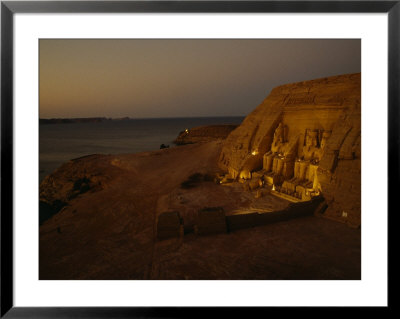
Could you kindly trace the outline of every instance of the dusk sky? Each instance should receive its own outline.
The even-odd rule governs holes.
[[[40,40],[40,118],[102,117],[128,117],[137,118],[222,116],[244,116],[256,108],[274,87],[283,84],[342,74],[361,72],[361,40],[356,40]]]

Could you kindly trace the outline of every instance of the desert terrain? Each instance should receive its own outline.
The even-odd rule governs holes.
[[[189,233],[180,238],[159,241],[156,237],[156,220],[157,214],[170,209],[179,210],[188,222],[198,209],[207,206],[222,206],[227,211],[240,208],[284,208],[288,202],[272,196],[256,199],[253,193],[242,192],[242,188],[215,184],[211,181],[204,181],[189,189],[181,189],[181,183],[194,173],[212,173],[218,171],[217,161],[222,145],[221,140],[206,143],[194,144],[156,151],[129,155],[95,155],[68,162],[47,179],[47,183],[54,183],[52,190],[56,190],[54,197],[66,200],[73,187],[73,180],[87,178],[93,184],[89,190],[69,200],[65,207],[40,227],[40,279],[354,279],[360,279],[361,252],[360,229],[350,228],[344,224],[314,216],[222,234],[199,236]]]

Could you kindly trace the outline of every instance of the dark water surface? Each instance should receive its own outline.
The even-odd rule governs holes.
[[[165,144],[174,147],[173,141],[181,131],[202,125],[223,124],[239,124],[243,121],[244,117],[206,117],[202,118],[179,118],[157,119],[140,119],[121,121],[109,121],[97,123],[45,124],[39,125],[39,181],[42,181],[45,176],[49,174],[65,162],[71,159],[90,154],[110,154],[133,153],[155,150],[159,149],[161,144]]]

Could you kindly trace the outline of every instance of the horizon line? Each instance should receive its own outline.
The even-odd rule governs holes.
[[[84,117],[62,117],[40,118],[39,116],[39,120],[50,120],[81,119],[97,119],[116,120],[121,120],[126,119],[126,120],[147,119],[164,119],[195,118],[213,118],[234,117],[244,117],[248,115],[218,115],[210,116],[212,115],[208,116],[187,116],[165,117],[131,117],[127,116],[119,117],[94,116]]]

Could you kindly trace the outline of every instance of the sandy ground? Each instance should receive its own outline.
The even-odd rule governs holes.
[[[171,240],[160,242],[156,245],[151,279],[240,279],[244,280],[259,279],[271,280],[276,279],[282,280],[343,279],[361,279],[360,271],[361,259],[359,239],[359,231],[349,228],[345,225],[321,218],[308,217],[234,232],[204,237],[197,237],[191,234],[186,236],[182,242]]]
[[[256,209],[272,210],[285,208],[288,202],[269,195],[256,200],[253,193],[243,191],[240,183],[229,186],[218,185],[212,182],[202,182],[189,189],[181,189],[181,183],[194,173],[214,173],[219,171],[216,162],[221,149],[221,142],[215,142],[187,145],[159,151],[125,155],[104,155],[76,162],[72,166],[75,171],[94,172],[108,177],[104,189],[87,192],[71,200],[65,208],[40,227],[40,254],[39,279],[242,279],[361,279],[361,231],[323,218],[309,217],[229,233],[203,237],[190,233],[179,239],[156,241],[156,215],[164,211],[177,209],[184,218],[186,225],[192,225],[197,210],[206,206],[222,206],[227,213],[237,210]],[[66,178],[61,169],[56,178],[61,179]]]

